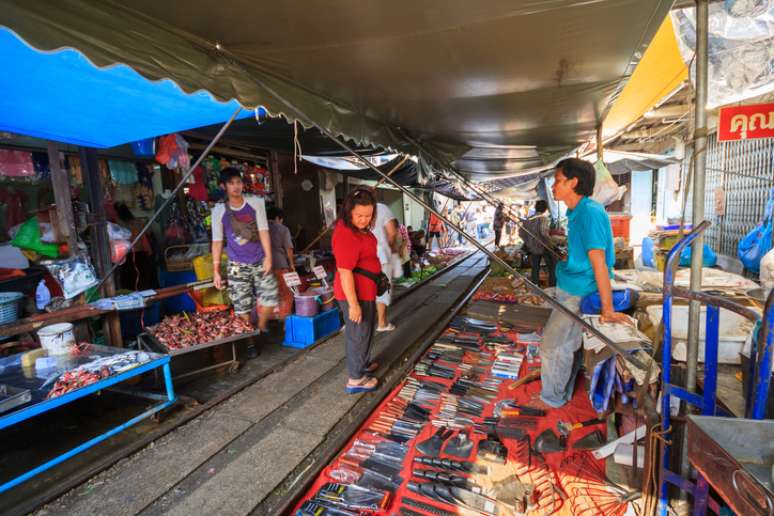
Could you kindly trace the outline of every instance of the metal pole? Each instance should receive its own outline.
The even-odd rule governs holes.
[[[130,244],[129,250],[133,249],[134,247],[148,230],[156,219],[176,197],[177,193],[181,190],[195,170],[209,153],[232,123],[243,108],[239,107],[226,122],[212,140],[202,152],[195,162],[191,165],[170,195],[152,216]],[[120,263],[115,263],[101,279],[97,287],[98,289],[113,273]]]
[[[707,141],[707,118],[706,109],[708,89],[708,0],[696,0],[697,41],[696,62],[695,123],[693,156],[694,160],[693,178],[692,219],[694,226],[704,219],[706,153]],[[701,304],[693,300],[689,306],[689,322],[687,339],[686,388],[695,393],[698,358],[700,327],[700,314]],[[690,289],[694,291],[701,291],[704,236],[699,236],[692,245]]]

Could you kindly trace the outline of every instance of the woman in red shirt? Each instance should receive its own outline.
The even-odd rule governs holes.
[[[378,381],[369,375],[379,367],[377,363],[370,361],[375,328],[377,287],[374,280],[353,271],[356,267],[375,274],[381,273],[381,265],[377,253],[377,241],[371,230],[373,225],[376,203],[373,193],[366,189],[355,189],[345,199],[331,239],[337,269],[334,282],[334,293],[344,315],[347,365],[349,377],[346,390],[350,394],[372,391],[378,386]]]

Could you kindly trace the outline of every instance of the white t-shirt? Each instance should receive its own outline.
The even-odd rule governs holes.
[[[266,213],[264,200],[257,196],[249,195],[245,195],[243,205],[236,208],[232,207],[231,209],[236,212],[243,209],[245,204],[249,204],[255,212],[256,216],[256,223],[259,231],[268,230],[268,223]],[[225,203],[227,201],[218,203],[213,207],[211,216],[212,236],[213,241],[224,241],[223,230],[223,218],[225,214]]]
[[[391,220],[397,220],[391,211],[389,207],[382,203],[377,203],[374,227],[372,231],[377,240],[377,253],[381,263],[386,264],[390,262],[392,253],[388,240],[387,233],[385,227]]]

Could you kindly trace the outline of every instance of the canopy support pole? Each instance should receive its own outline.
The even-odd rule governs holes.
[[[694,229],[704,218],[706,154],[707,138],[707,114],[706,110],[708,90],[708,27],[709,9],[708,0],[696,0],[696,89],[694,99],[694,136],[693,143],[692,214],[691,218]],[[686,352],[686,366],[685,387],[688,392],[696,392],[699,348],[701,303],[696,300],[690,300],[689,307]],[[704,237],[702,233],[692,244],[691,252],[690,291],[701,291]],[[688,460],[688,438],[686,429],[682,429],[680,435],[680,465],[682,477],[689,478],[691,466]],[[685,499],[685,493],[681,491],[681,498]],[[687,410],[691,410],[688,404],[684,404]]]
[[[134,247],[149,229],[153,223],[172,201],[187,182],[194,171],[217,143],[232,123],[243,108],[240,106],[225,123],[193,164],[188,169],[174,189],[171,194],[149,219],[146,224],[130,244],[127,252],[134,248]],[[97,286],[98,288],[112,275],[119,264],[114,264],[104,275]]]
[[[692,219],[694,227],[704,219],[706,154],[707,140],[707,114],[706,110],[708,86],[708,0],[696,0],[697,12],[696,16],[697,30],[696,77],[695,108],[695,124],[693,148],[693,161],[694,165],[693,178]],[[700,328],[700,312],[701,304],[697,301],[691,301],[689,307],[689,321],[687,341],[686,376],[686,388],[691,392],[695,392],[697,371]],[[692,245],[691,258],[690,290],[701,291],[704,236],[699,236]]]
[[[92,214],[90,219],[92,251],[97,273],[102,276],[111,266],[111,256],[109,236],[108,237],[104,194],[97,156],[95,148],[79,147],[79,154],[82,170],[84,175],[87,193]],[[103,321],[103,331],[107,339],[108,344],[115,347],[122,347],[120,320],[118,313],[114,312],[106,315]],[[109,298],[116,295],[115,281],[99,282],[97,289],[102,287],[101,294]]]

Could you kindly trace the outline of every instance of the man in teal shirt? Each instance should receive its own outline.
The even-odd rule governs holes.
[[[556,168],[555,180],[552,190],[555,199],[564,202],[568,208],[568,260],[558,263],[556,271],[557,280],[556,299],[574,312],[580,314],[580,301],[585,296],[599,291],[601,303],[601,322],[629,324],[628,317],[613,310],[611,280],[615,258],[612,231],[609,218],[603,206],[589,197],[594,193],[595,171],[591,163],[579,159],[571,158],[560,161]],[[576,376],[581,363],[582,328],[577,322],[554,309],[544,330],[541,348],[541,375],[542,385],[541,398],[548,406],[561,407],[572,397]]]

